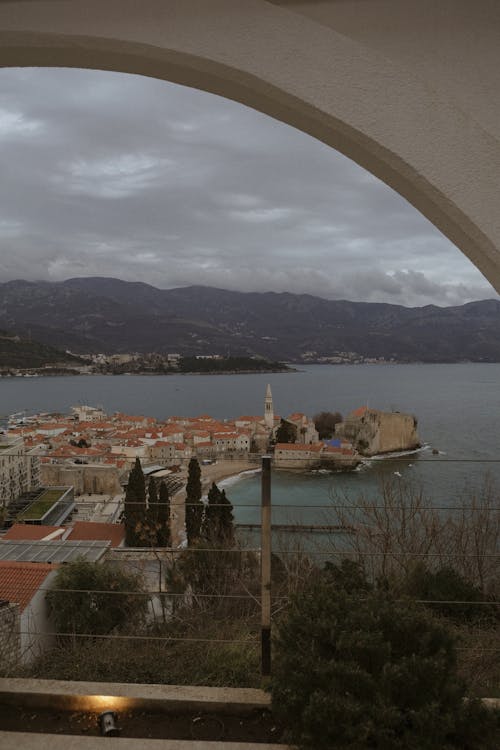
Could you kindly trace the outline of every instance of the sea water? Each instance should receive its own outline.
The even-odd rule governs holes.
[[[449,365],[315,365],[300,367],[298,372],[244,375],[96,376],[79,376],[0,379],[0,416],[20,411],[69,413],[72,405],[83,403],[102,406],[109,413],[119,411],[131,414],[143,414],[161,419],[171,415],[192,416],[207,413],[219,419],[230,419],[245,414],[262,414],[266,384],[271,383],[275,413],[285,416],[298,410],[309,415],[325,410],[346,413],[362,405],[385,410],[398,410],[416,415],[423,449],[412,455],[367,461],[358,471],[332,474],[274,471],[272,481],[273,523],[291,522],[324,523],[328,508],[318,508],[347,500],[352,503],[361,495],[377,498],[384,480],[411,482],[420,487],[436,505],[450,505],[479,488],[488,473],[500,484],[500,364],[473,364]],[[225,488],[236,509],[237,521],[244,523],[257,522],[260,499],[260,476],[251,472]]]

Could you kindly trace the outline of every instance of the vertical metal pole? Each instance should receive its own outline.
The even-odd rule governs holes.
[[[269,677],[271,672],[271,456],[262,456],[261,511],[261,673],[263,677]]]

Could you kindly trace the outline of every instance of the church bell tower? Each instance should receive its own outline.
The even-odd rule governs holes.
[[[266,391],[264,411],[264,420],[265,424],[269,429],[273,429],[274,425],[274,414],[273,401],[271,389],[270,385],[268,383]]]

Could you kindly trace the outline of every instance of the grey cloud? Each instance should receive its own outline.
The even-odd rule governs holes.
[[[468,260],[423,217],[394,192],[347,159],[308,136],[252,110],[212,95],[145,78],[92,71],[11,69],[0,71],[0,169],[0,278],[64,278],[81,275],[111,275],[167,287],[200,283],[233,289],[305,292],[329,297],[414,304],[453,304],[496,294]]]
[[[36,134],[43,128],[42,124],[39,120],[29,119],[20,112],[3,109],[0,109],[0,141],[14,139]]]

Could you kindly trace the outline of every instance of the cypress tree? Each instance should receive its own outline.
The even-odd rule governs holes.
[[[140,528],[146,519],[146,498],[145,481],[144,476],[139,458],[136,458],[135,464],[129,475],[129,478],[126,490],[124,506],[125,540],[127,546],[143,546],[139,533]]]
[[[148,513],[149,517],[154,524],[157,521],[159,508],[158,507],[158,493],[156,483],[154,479],[150,479],[148,487]]]
[[[201,502],[202,491],[201,484],[201,471],[199,461],[194,457],[189,461],[188,472],[188,476],[186,488],[185,513],[185,522],[188,545],[189,547],[199,539],[203,514],[203,505]]]
[[[232,546],[234,542],[234,530],[233,507],[226,495],[224,490],[220,490],[214,482],[208,493],[208,502],[205,510],[205,514],[202,527],[202,535],[205,540],[210,543],[225,547]]]
[[[157,519],[157,542],[158,546],[165,547],[171,546],[170,519],[170,500],[167,486],[164,482],[160,482],[159,499]]]
[[[157,547],[158,513],[158,495],[156,483],[152,477],[148,485],[148,505],[146,513],[140,528],[139,534],[141,541],[140,546],[148,546]]]
[[[221,492],[215,483],[212,483],[207,498],[208,501],[206,506],[202,524],[201,535],[205,541],[215,544],[218,539],[218,528],[219,524],[218,513],[219,508],[217,506],[220,501]]]
[[[296,426],[289,422],[283,419],[282,418],[280,424],[276,433],[275,439],[276,443],[295,443],[297,439],[297,430]]]
[[[233,507],[226,494],[224,489],[220,494],[220,507],[218,508],[219,514],[219,524],[220,542],[226,546],[233,546],[234,542],[234,524]]]

